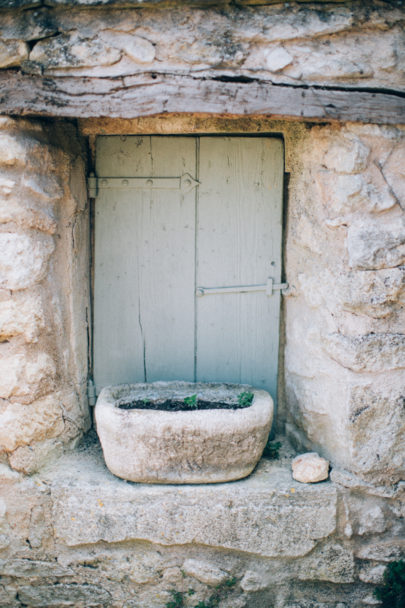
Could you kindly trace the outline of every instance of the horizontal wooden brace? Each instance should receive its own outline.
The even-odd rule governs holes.
[[[405,124],[405,96],[395,93],[335,88],[301,87],[275,84],[256,80],[237,79],[201,78],[188,75],[145,73],[123,78],[69,77],[46,77],[24,74],[10,70],[0,71],[0,113],[18,115],[26,114],[47,116],[80,118],[93,117],[130,118],[166,113],[209,113],[239,115],[259,115],[319,122],[347,121],[383,124]]]

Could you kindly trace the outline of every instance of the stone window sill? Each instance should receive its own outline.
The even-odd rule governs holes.
[[[58,542],[71,547],[101,542],[116,543],[127,541],[145,541],[162,545],[184,545],[193,543],[253,554],[265,557],[298,557],[306,554],[322,539],[331,535],[336,527],[337,493],[334,484],[329,481],[313,485],[301,484],[292,479],[289,458],[273,461],[262,459],[253,474],[246,479],[234,482],[202,485],[154,485],[131,483],[114,477],[106,468],[98,442],[89,440],[82,448],[64,456],[41,474],[41,480],[50,486],[54,511],[54,530]]]

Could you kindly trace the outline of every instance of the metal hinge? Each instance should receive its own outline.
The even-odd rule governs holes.
[[[87,391],[88,403],[91,407],[95,406],[96,402],[96,390],[94,382],[92,379],[88,379],[87,386]]]
[[[97,178],[94,174],[90,174],[88,181],[88,192],[90,198],[96,198],[100,189],[129,190],[127,189],[147,190],[178,190],[185,194],[194,189],[200,183],[189,174],[187,173],[177,177],[141,177],[131,178],[101,177]]]
[[[95,173],[90,173],[89,177],[87,179],[87,191],[89,194],[89,198],[96,198],[97,194],[98,194],[97,189],[97,177],[93,174]]]
[[[236,293],[265,292],[267,296],[271,296],[274,292],[278,290],[282,292],[288,289],[288,283],[274,283],[273,278],[268,278],[265,284],[238,285],[230,286],[208,287],[203,287],[201,286],[196,288],[196,295],[199,296],[219,294]]]

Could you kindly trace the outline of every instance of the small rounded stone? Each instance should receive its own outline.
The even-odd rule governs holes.
[[[329,471],[329,461],[321,457],[315,452],[308,452],[310,453],[305,453],[298,456],[292,461],[292,475],[295,480],[304,483],[314,483],[328,479]]]

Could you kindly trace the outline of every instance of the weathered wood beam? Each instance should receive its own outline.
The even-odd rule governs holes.
[[[24,9],[42,6],[55,7],[63,6],[66,7],[80,7],[87,8],[92,7],[103,8],[136,8],[153,7],[158,6],[163,8],[184,7],[193,7],[200,8],[230,5],[242,6],[282,4],[284,0],[0,0],[0,10],[19,9]],[[298,0],[294,0],[299,3],[328,4],[336,4],[353,3],[353,0]],[[360,2],[363,0],[354,0]]]
[[[405,97],[397,93],[336,88],[298,87],[287,85],[276,85],[258,80],[207,78],[167,74],[145,73],[123,78],[49,77],[26,75],[9,70],[0,72],[0,113],[16,115],[34,115],[84,118],[91,117],[132,118],[164,113],[208,113],[242,115],[257,115],[313,121],[348,121],[385,124],[405,124]]]

